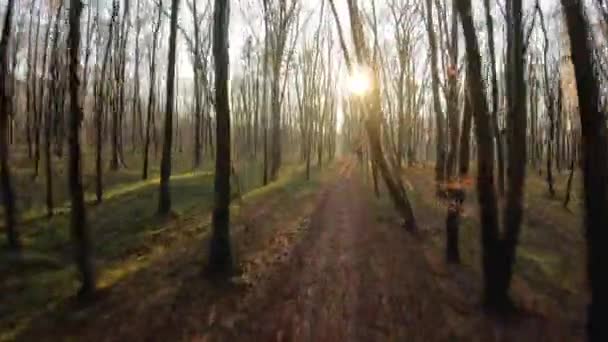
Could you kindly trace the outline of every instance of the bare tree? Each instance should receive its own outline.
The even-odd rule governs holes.
[[[435,34],[435,28],[433,22],[433,8],[431,0],[426,0],[426,7],[427,11],[426,22],[430,51],[431,65],[432,87],[433,105],[435,114],[436,134],[436,164],[435,168],[437,192],[439,195],[442,184],[445,180],[445,151],[446,153],[444,138],[444,117],[440,99],[439,88],[440,82],[437,61],[437,46]]]
[[[591,302],[588,308],[588,322],[587,326],[588,340],[594,342],[607,340],[606,325],[608,302],[606,294],[608,282],[604,276],[605,268],[604,262],[608,256],[606,246],[608,239],[606,228],[608,224],[608,138],[606,126],[606,111],[601,107],[600,96],[600,85],[598,81],[595,62],[592,56],[591,35],[591,29],[583,11],[583,5],[581,1],[575,0],[561,0],[562,7],[565,15],[570,43],[571,58],[574,66],[578,96],[584,153],[583,167],[584,181],[586,239],[587,243],[587,267],[589,283],[591,290]]]
[[[153,34],[152,44],[149,48],[149,71],[150,75],[149,80],[149,85],[148,102],[145,133],[144,152],[142,179],[148,179],[149,150],[151,129],[155,131],[155,127],[153,121],[155,102],[156,63],[156,57],[159,31],[161,26],[162,4],[162,0],[157,4],[158,10],[157,19]]]
[[[70,0],[69,19],[68,47],[69,55],[69,69],[70,115],[68,136],[69,146],[68,180],[71,198],[71,232],[75,250],[75,259],[81,278],[81,286],[79,292],[80,297],[90,298],[95,293],[95,278],[92,254],[92,245],[88,227],[82,182],[82,173],[80,139],[80,130],[83,114],[80,106],[79,95],[80,84],[78,75],[80,50],[80,21],[83,5],[80,0]]]
[[[5,209],[5,219],[8,247],[13,252],[19,253],[21,248],[18,231],[16,229],[16,219],[17,215],[15,205],[15,196],[13,188],[9,159],[8,125],[11,113],[7,109],[12,107],[12,98],[8,92],[7,85],[9,81],[8,64],[8,44],[11,34],[12,16],[14,5],[14,0],[8,0],[4,21],[4,25],[0,39],[0,107],[2,110],[0,113],[0,182],[2,199]]]
[[[484,291],[483,296],[485,308],[502,311],[512,307],[508,294],[508,289],[512,273],[512,264],[519,231],[519,224],[521,220],[521,186],[525,174],[522,170],[525,166],[525,160],[519,160],[512,154],[521,153],[521,145],[513,147],[510,151],[513,169],[509,175],[509,192],[506,216],[513,214],[515,218],[505,218],[505,237],[500,236],[499,215],[496,190],[494,184],[494,150],[492,142],[491,119],[482,79],[480,50],[474,26],[470,0],[458,0],[457,9],[460,17],[466,44],[468,73],[467,82],[471,97],[477,142],[477,182],[478,200],[480,207],[481,227],[482,266],[484,281]],[[508,86],[520,85],[523,80],[523,65],[517,65],[523,58],[523,38],[517,34],[522,30],[516,28],[510,63],[515,71],[521,71],[522,75],[515,75],[513,83]],[[510,114],[510,140],[525,134],[525,123],[520,122],[525,116],[524,109],[515,107]],[[521,20],[521,1],[515,0],[509,10],[516,26]],[[514,96],[521,96],[521,90],[513,92]],[[525,152],[520,155],[525,156]]]
[[[216,0],[214,12],[213,41],[213,51],[215,70],[216,95],[215,99],[216,107],[216,145],[217,149],[215,171],[215,205],[212,218],[213,230],[210,242],[209,261],[208,269],[211,274],[229,274],[232,270],[232,259],[229,234],[230,204],[231,145],[229,90],[228,92],[229,69],[228,35],[229,29],[229,0]]]
[[[166,102],[164,128],[163,150],[161,164],[161,175],[159,193],[159,200],[158,213],[162,215],[168,214],[171,209],[171,201],[169,185],[170,181],[172,161],[171,160],[172,151],[173,129],[174,96],[175,92],[175,69],[176,51],[177,29],[177,21],[179,6],[179,0],[172,0],[171,20],[170,25],[169,48],[166,94]]]

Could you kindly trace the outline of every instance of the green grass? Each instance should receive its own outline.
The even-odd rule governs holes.
[[[562,205],[567,174],[557,175],[555,184],[557,191],[556,199],[549,198],[545,180],[533,172],[529,172],[525,187],[524,214],[515,265],[515,276],[520,277],[537,295],[549,298],[563,306],[564,312],[571,312],[570,304],[583,300],[585,288],[583,284],[584,274],[585,247],[583,241],[582,230],[583,224],[580,197],[580,179],[576,176],[573,186],[573,199],[567,211]],[[444,230],[446,210],[445,205],[436,200],[432,190],[432,173],[425,174],[419,170],[406,170],[404,174],[415,184],[413,191],[408,192],[414,205],[415,213],[417,208],[429,212],[434,218],[433,227],[440,228],[430,241],[443,254],[445,235]],[[468,189],[466,201],[476,209],[461,220],[459,240],[462,262],[478,274],[481,273],[481,254],[479,217],[477,217],[477,195],[474,189]]]
[[[119,184],[107,189],[102,205],[88,205],[87,214],[94,247],[94,256],[98,273],[98,284],[100,288],[110,287],[148,265],[152,255],[159,255],[166,252],[172,241],[185,237],[198,237],[208,231],[213,199],[213,174],[208,172],[189,172],[173,176],[171,180],[172,207],[177,217],[168,220],[159,218],[156,214],[158,199],[158,178]],[[10,299],[0,301],[0,341],[10,339],[39,315],[53,309],[75,294],[78,286],[78,276],[72,261],[70,246],[68,205],[64,204],[53,218],[47,219],[33,213],[26,225],[20,225],[24,251],[22,261],[18,263],[8,255],[0,253],[0,274],[8,276],[0,282],[0,293],[11,293]],[[262,180],[260,163],[242,163],[236,168],[237,176],[232,178],[233,192],[237,191],[237,178],[243,197],[233,202],[232,216],[237,216],[241,205],[261,200],[279,189],[287,194],[297,191],[302,193],[314,188],[319,182],[318,177],[313,177],[313,181],[306,182],[302,166],[290,165],[283,166],[280,179],[260,189]],[[0,237],[0,250],[5,250],[6,244],[5,235]],[[88,194],[87,199],[92,200],[92,195]]]

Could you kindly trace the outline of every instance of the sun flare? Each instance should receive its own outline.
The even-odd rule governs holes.
[[[360,96],[367,94],[371,89],[371,80],[368,69],[357,67],[356,66],[348,76],[348,88],[351,94],[355,95]]]

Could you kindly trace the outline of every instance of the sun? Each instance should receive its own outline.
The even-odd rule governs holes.
[[[369,70],[367,68],[359,67],[354,67],[350,74],[348,76],[348,89],[350,93],[358,96],[362,96],[368,93],[371,89],[372,83]]]

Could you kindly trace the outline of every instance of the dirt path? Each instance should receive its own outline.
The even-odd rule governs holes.
[[[255,295],[247,300],[248,316],[234,331],[233,337],[242,340],[273,341],[351,341],[390,340],[425,341],[443,339],[446,332],[435,328],[443,326],[441,308],[429,293],[432,282],[426,275],[426,266],[413,238],[397,226],[376,220],[370,208],[370,200],[351,167],[346,166],[342,172],[343,176],[329,187],[321,197],[306,234],[294,250],[289,262]]]

